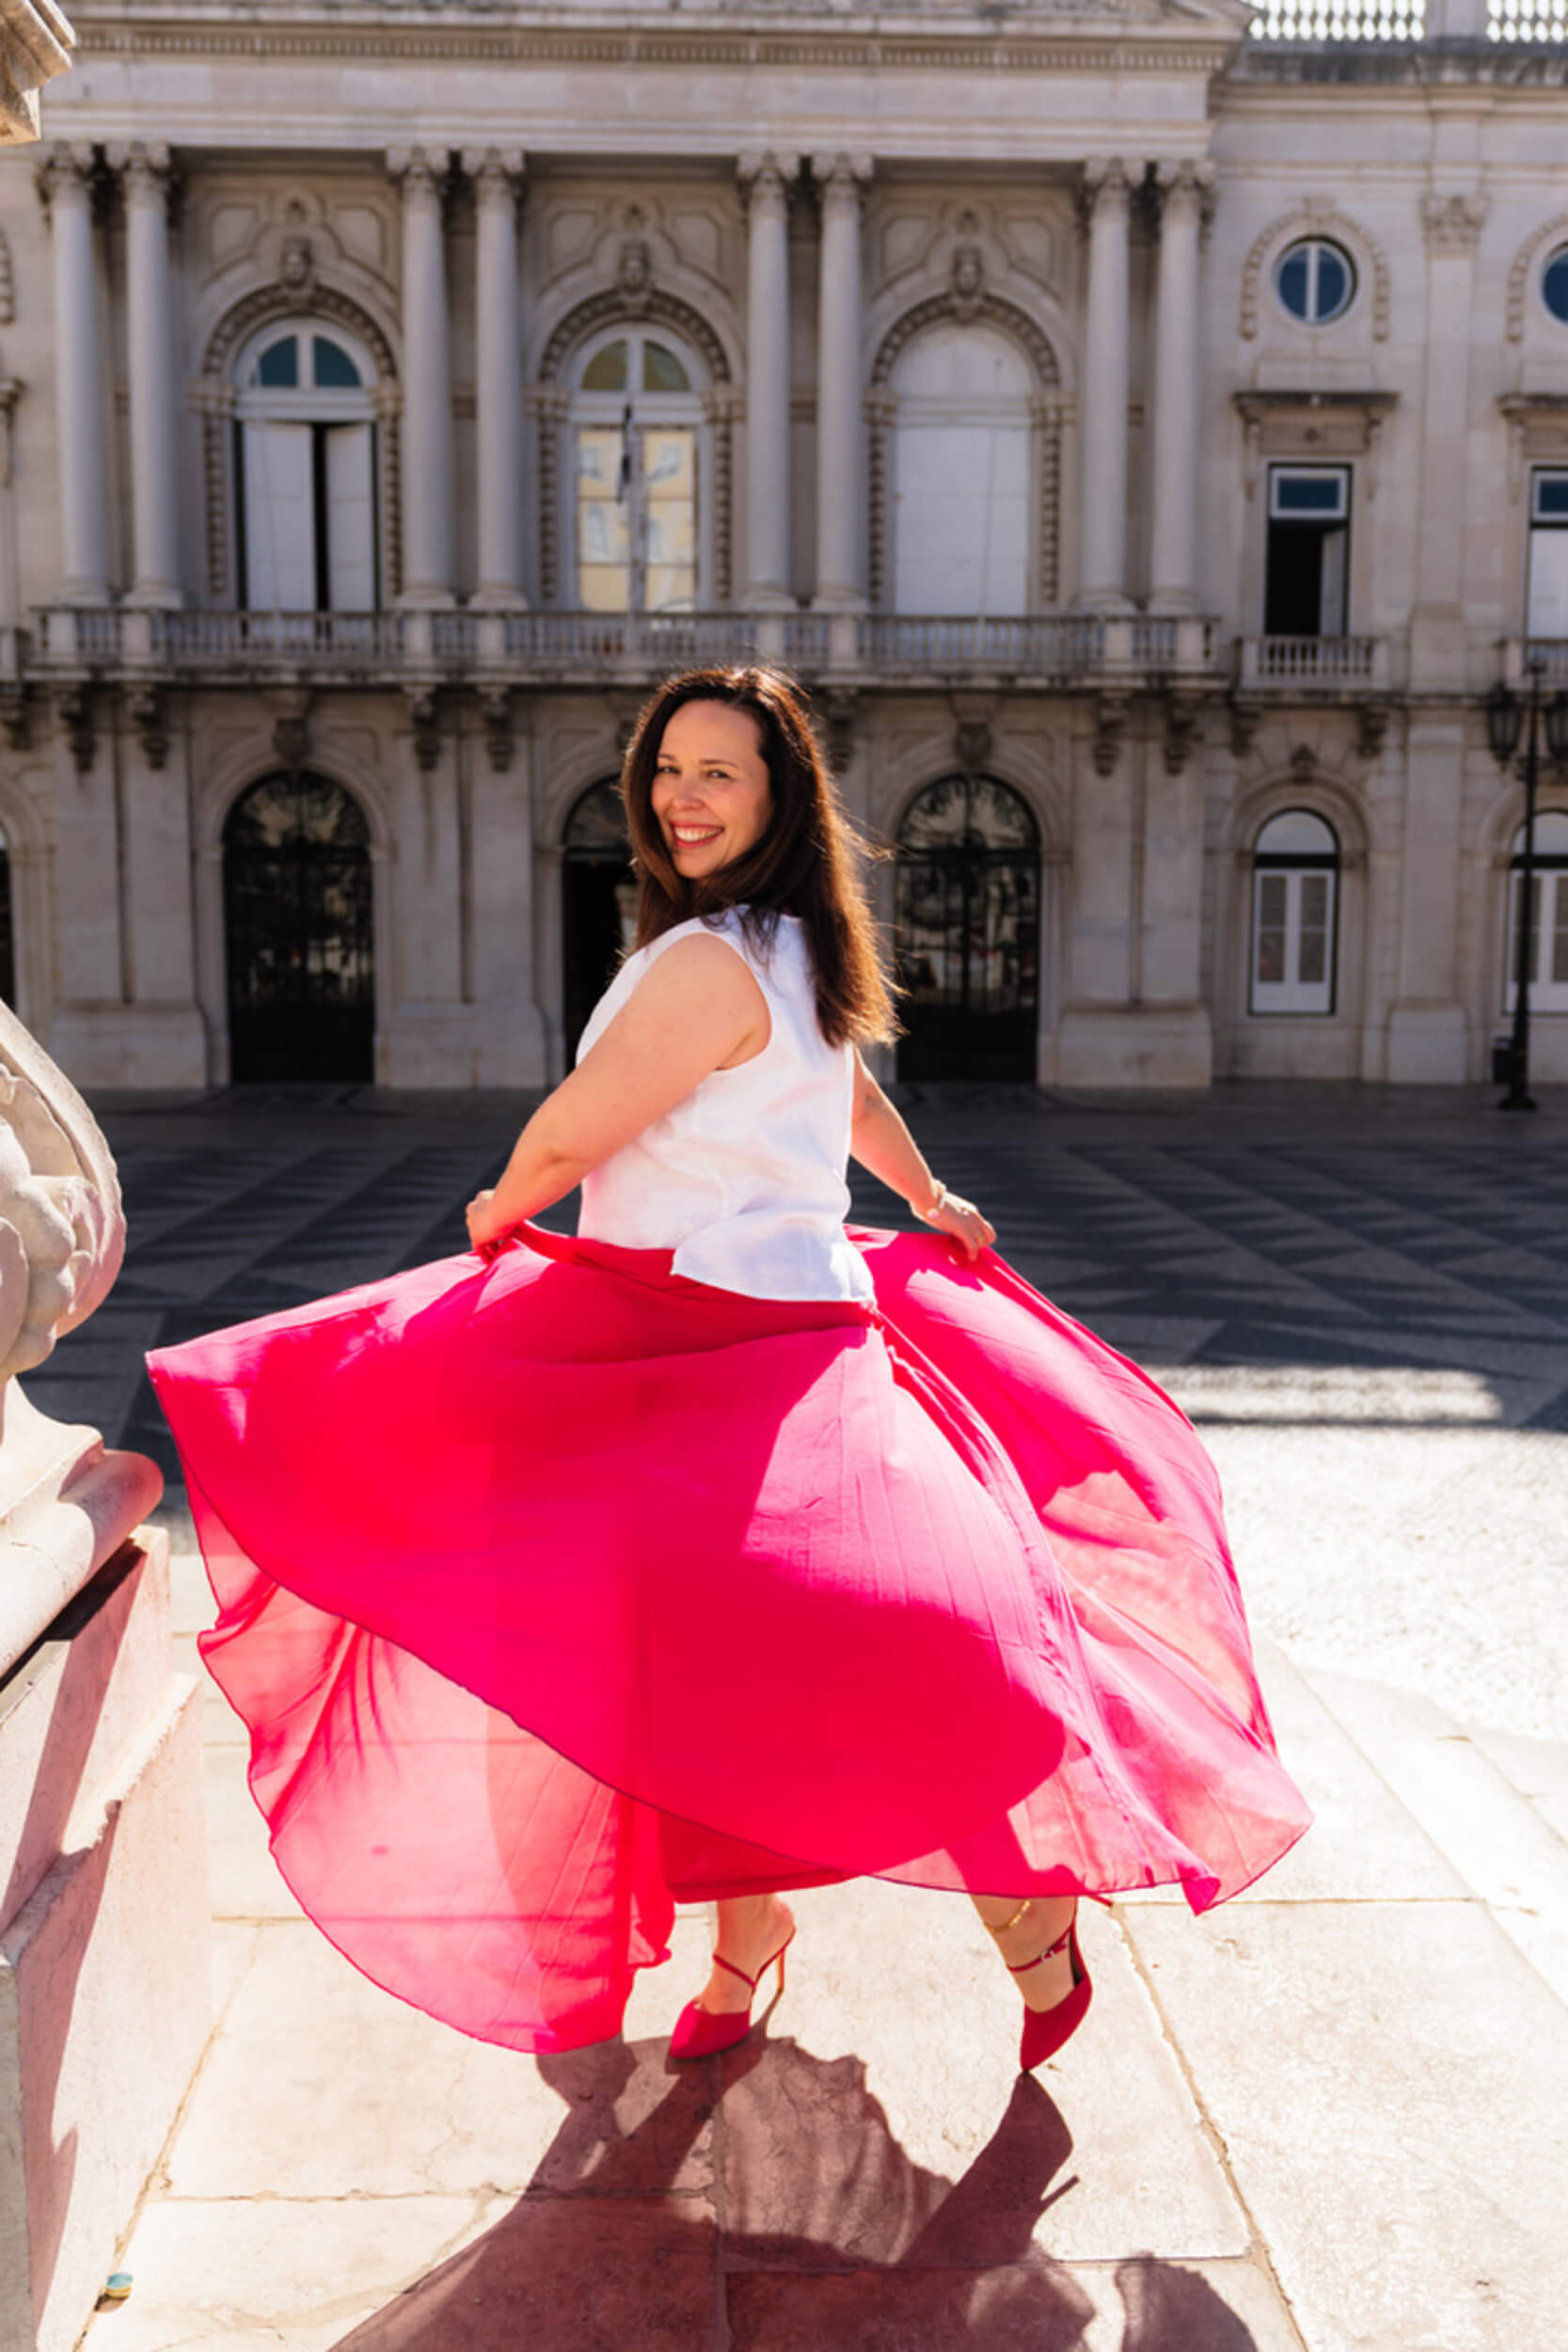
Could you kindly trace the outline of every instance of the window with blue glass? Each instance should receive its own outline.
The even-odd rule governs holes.
[[[1541,281],[1542,298],[1550,315],[1560,323],[1568,324],[1568,244],[1555,249],[1546,261]]]
[[[1527,600],[1527,635],[1533,640],[1568,640],[1568,469],[1540,469],[1532,471]]]
[[[1275,275],[1275,291],[1282,306],[1296,321],[1312,326],[1327,325],[1343,316],[1354,298],[1356,279],[1354,262],[1342,247],[1325,239],[1310,238],[1293,243],[1279,259]]]

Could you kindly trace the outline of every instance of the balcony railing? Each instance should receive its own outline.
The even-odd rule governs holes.
[[[1568,639],[1514,639],[1504,641],[1502,673],[1505,682],[1519,690],[1528,684],[1530,662],[1539,659],[1542,664],[1543,687],[1552,691],[1568,687]]]
[[[1239,639],[1238,684],[1241,689],[1339,693],[1385,691],[1390,686],[1389,641],[1382,637],[1272,635]]]
[[[806,612],[641,614],[434,608],[367,613],[164,611],[108,606],[48,609],[33,614],[30,646],[19,646],[25,668],[58,675],[119,671],[154,679],[262,677],[283,672],[360,680],[542,678],[651,680],[666,671],[701,664],[771,660],[801,674],[907,679],[991,676],[1051,686],[1206,670],[1212,661],[1213,623],[1198,616],[935,616],[829,614]]]

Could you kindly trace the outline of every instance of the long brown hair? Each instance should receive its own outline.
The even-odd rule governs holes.
[[[891,993],[881,964],[861,869],[870,851],[849,823],[812,725],[805,697],[789,677],[763,666],[689,669],[665,680],[641,711],[625,756],[622,787],[640,886],[638,946],[645,946],[680,922],[741,905],[747,938],[766,949],[783,914],[798,916],[803,925],[814,974],[818,1025],[829,1044],[887,1040],[895,1034]],[[685,879],[675,869],[652,806],[652,791],[665,729],[676,709],[698,701],[718,702],[752,714],[771,788],[771,816],[759,840],[742,855],[701,881]]]

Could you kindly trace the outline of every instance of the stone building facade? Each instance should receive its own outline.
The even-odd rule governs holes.
[[[875,869],[908,992],[902,1073],[1198,1087],[1222,1074],[1457,1082],[1484,1074],[1506,1009],[1522,786],[1488,752],[1484,698],[1539,651],[1547,692],[1568,686],[1568,108],[1560,0],[1460,0],[1314,42],[1231,0],[912,0],[884,8],[821,0],[324,5],[94,0],[40,151],[0,156],[0,822],[7,852],[0,987],[79,1084],[171,1089],[292,1074],[412,1086],[537,1085],[557,1074],[620,938],[627,898],[611,780],[628,723],[655,679],[689,659],[772,658],[807,681],[852,809],[896,853]],[[1568,785],[1544,787],[1535,1068],[1568,1079]]]

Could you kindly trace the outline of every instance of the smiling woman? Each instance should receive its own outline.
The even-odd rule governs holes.
[[[771,672],[689,672],[653,696],[629,744],[622,784],[639,881],[638,941],[585,1025],[576,1068],[530,1119],[497,1185],[469,1202],[470,1253],[155,1354],[150,1370],[176,1435],[220,1613],[202,1652],[251,1730],[252,1782],[278,1861],[307,1912],[375,1980],[469,2032],[523,2049],[567,2048],[618,2032],[636,1970],[664,1960],[676,1900],[718,1902],[713,1975],[675,2022],[671,2056],[696,2060],[745,2038],[755,1987],[795,1935],[785,1890],[868,1873],[971,1894],[1023,1997],[1020,2064],[1035,2068],[1082,2024],[1091,1994],[1075,1928],[1079,1898],[1170,1882],[1198,1909],[1243,1888],[1294,1842],[1307,1815],[1277,1758],[1257,1684],[1212,1467],[1190,1425],[1154,1385],[1034,1294],[996,1255],[988,1218],[938,1182],[859,1051],[893,1025],[852,836],[799,691]],[[850,1154],[907,1200],[929,1234],[847,1231]],[[530,1221],[581,1182],[575,1239]]]

